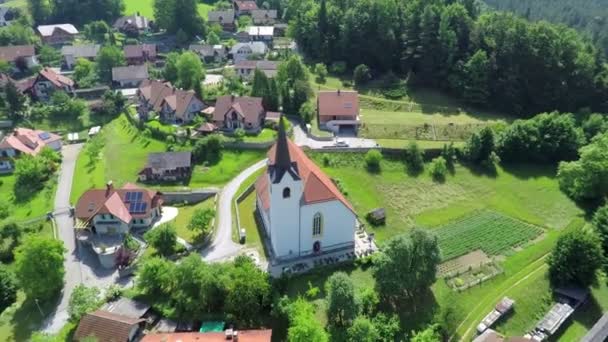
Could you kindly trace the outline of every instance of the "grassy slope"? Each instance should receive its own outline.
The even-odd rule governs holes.
[[[56,190],[56,181],[54,178],[48,182],[42,190],[37,193],[31,198],[24,202],[18,202],[14,196],[14,188],[16,177],[12,174],[8,175],[0,175],[0,201],[4,201],[10,204],[10,218],[20,221],[44,215],[53,209],[55,192]]]
[[[139,12],[140,14],[149,18],[153,18],[154,14],[154,0],[125,0],[125,14],[130,15]],[[213,6],[205,3],[198,3],[198,11],[201,16],[206,20],[207,16],[207,12],[213,8]]]

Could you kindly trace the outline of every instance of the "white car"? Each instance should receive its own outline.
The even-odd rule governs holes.
[[[349,147],[349,145],[345,140],[341,139],[337,139],[334,144],[334,146],[339,147]]]

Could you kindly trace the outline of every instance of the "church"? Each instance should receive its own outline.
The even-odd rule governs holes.
[[[353,251],[357,216],[352,206],[327,175],[309,159],[303,151],[287,137],[282,119],[280,121],[277,143],[268,151],[268,163],[266,171],[258,179],[255,185],[257,209],[266,233],[269,238],[272,257],[276,262],[340,251]]]

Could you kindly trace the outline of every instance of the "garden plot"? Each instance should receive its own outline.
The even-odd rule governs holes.
[[[441,250],[443,260],[449,260],[466,254],[472,251],[480,250],[489,256],[498,255],[502,254],[524,244],[540,235],[544,231],[540,228],[513,218],[488,210],[481,210],[473,213],[457,221],[444,225],[437,229],[437,233]]]

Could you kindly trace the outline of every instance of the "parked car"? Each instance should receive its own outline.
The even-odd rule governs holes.
[[[349,145],[345,140],[341,139],[337,139],[335,143],[334,142],[334,146],[339,147],[349,147]]]

